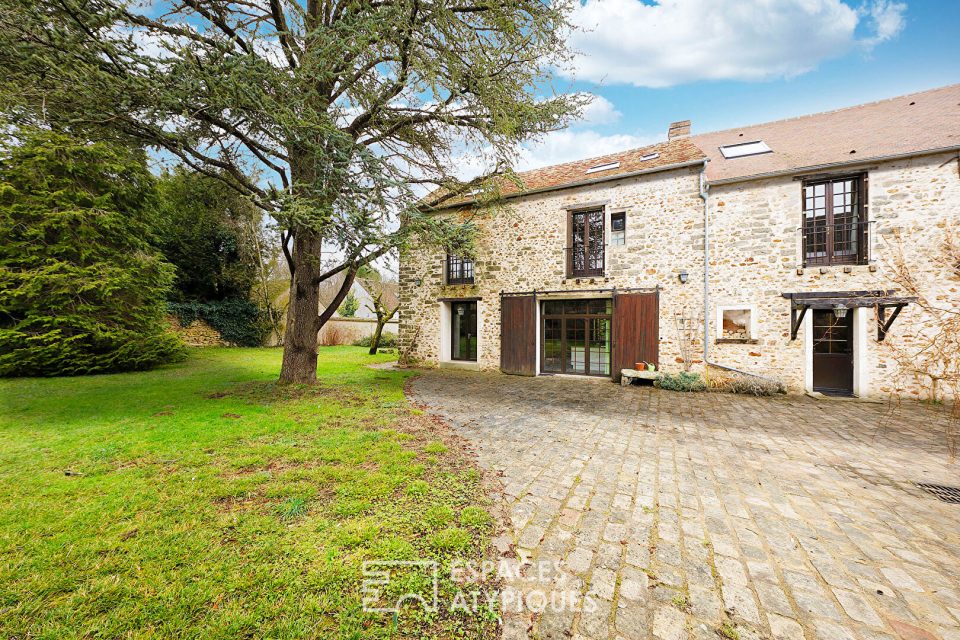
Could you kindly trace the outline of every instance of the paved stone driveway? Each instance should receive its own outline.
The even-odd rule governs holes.
[[[913,481],[960,485],[960,464],[950,464],[942,424],[934,411],[914,404],[892,411],[884,405],[802,398],[750,398],[721,394],[683,394],[582,379],[516,377],[473,372],[431,371],[411,383],[412,396],[477,444],[481,464],[502,474],[511,529],[499,545],[513,544],[525,575],[508,579],[504,592],[504,638],[679,638],[960,639],[960,505],[943,503],[914,487]],[[581,595],[577,607],[567,606],[566,596],[544,601],[544,592]],[[509,596],[520,591],[528,598],[515,608]]]

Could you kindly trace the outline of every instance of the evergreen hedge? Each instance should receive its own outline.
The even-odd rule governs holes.
[[[165,303],[173,278],[173,269],[148,245],[149,229],[147,221],[154,185],[143,154],[103,143],[86,144],[53,132],[21,132],[18,146],[0,150],[0,351],[0,376],[34,376],[71,375],[144,369],[184,357],[183,345],[164,320]]]

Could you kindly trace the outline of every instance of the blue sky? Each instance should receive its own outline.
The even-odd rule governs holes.
[[[519,168],[530,168],[634,147],[664,139],[669,122],[691,118],[694,133],[721,129],[827,110],[960,82],[960,0],[665,0],[659,3],[636,0],[584,0],[574,18],[583,29],[570,38],[572,46],[581,53],[570,68],[559,73],[554,86],[559,91],[584,91],[598,96],[585,121],[529,147]]]

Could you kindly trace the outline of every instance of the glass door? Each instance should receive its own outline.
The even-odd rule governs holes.
[[[452,321],[451,326],[452,343],[451,348],[451,356],[452,360],[477,361],[477,304],[474,300],[470,302],[451,302]]]
[[[585,299],[545,301],[541,308],[542,317],[541,334],[541,371],[545,373],[558,373],[578,375],[609,376],[611,368],[612,324],[612,304],[610,299],[589,300]]]
[[[587,374],[587,348],[586,329],[587,321],[582,318],[565,318],[565,348],[564,353],[565,365],[565,373],[576,374]]]
[[[563,324],[563,318],[545,318],[543,326],[542,349],[542,361],[541,370],[544,372],[557,373],[561,373],[563,370],[562,364],[563,360],[562,356],[563,350],[562,340],[563,334],[562,328]]]

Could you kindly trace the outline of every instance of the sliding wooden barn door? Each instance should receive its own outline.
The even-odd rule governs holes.
[[[642,293],[618,293],[614,295],[613,314],[613,364],[611,375],[615,381],[620,381],[620,370],[634,368],[636,363],[645,362],[658,364],[659,322],[659,299],[658,292],[646,292]]]
[[[508,374],[536,376],[536,300],[533,295],[527,296],[501,296],[501,371]]]

